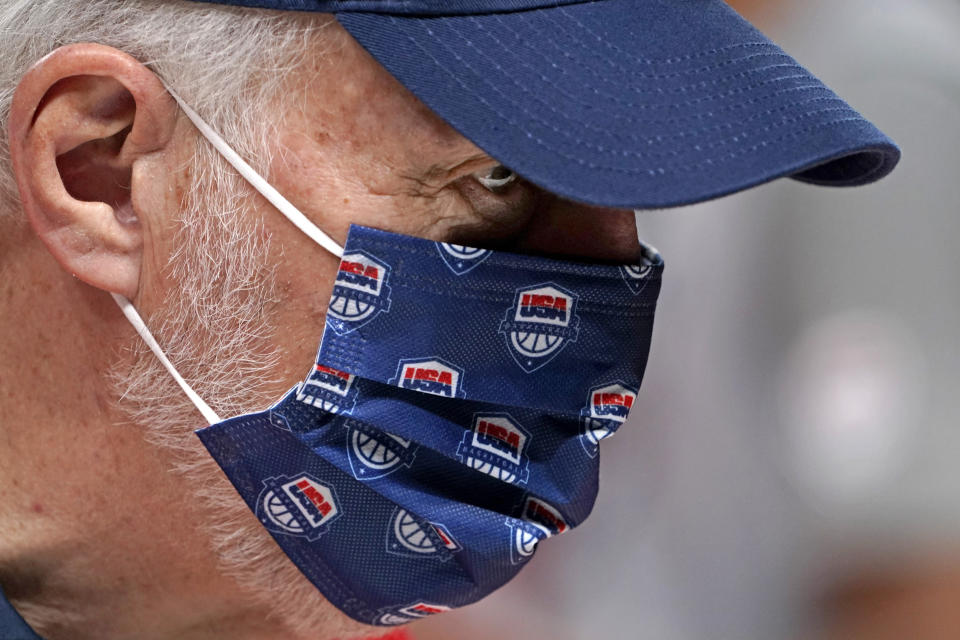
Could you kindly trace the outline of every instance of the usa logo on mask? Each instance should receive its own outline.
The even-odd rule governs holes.
[[[348,420],[344,423],[347,430],[347,445],[348,457],[352,472],[358,480],[368,481],[384,477],[404,466],[409,468],[413,463],[419,446],[410,441],[388,433],[383,432],[356,421]]]
[[[478,266],[492,255],[492,251],[454,244],[442,243],[438,242],[436,245],[440,256],[449,269],[455,274],[459,276],[464,275]]]
[[[580,319],[576,314],[577,295],[552,283],[547,283],[520,289],[516,292],[515,305],[508,310],[505,318],[498,331],[505,336],[508,349],[519,366],[529,373],[547,364],[570,342],[575,342],[578,336]]]
[[[330,523],[341,515],[333,487],[320,482],[308,474],[304,473],[295,477],[281,476],[269,478],[263,481],[264,487],[256,501],[256,514],[263,525],[270,531],[281,534],[305,537],[312,542],[328,531]]]
[[[338,413],[349,414],[353,409],[356,403],[357,391],[354,386],[355,376],[351,374],[320,364],[316,364],[308,379],[304,382],[297,396],[298,400],[328,413]]]
[[[644,290],[649,282],[649,276],[653,269],[652,265],[626,265],[620,267],[621,275],[633,294],[638,295]]]
[[[361,327],[375,319],[381,313],[389,311],[391,289],[387,283],[390,271],[390,266],[365,251],[358,251],[342,256],[327,312],[329,325],[338,335],[344,335]]]
[[[567,531],[569,527],[560,512],[545,502],[529,495],[525,500],[523,511],[519,519],[515,518],[508,518],[506,522],[511,531],[511,562],[516,565],[525,562],[534,554],[537,545],[541,540],[561,534]]]
[[[377,617],[374,624],[385,625],[396,625],[405,624],[415,620],[445,612],[450,611],[450,607],[443,605],[418,602],[417,603],[382,613]]]
[[[408,616],[416,618],[421,618],[449,611],[452,609],[444,605],[430,604],[421,602],[399,609],[399,613]]]
[[[452,398],[457,397],[462,398],[467,397],[462,387],[463,369],[438,358],[421,358],[419,359],[404,359],[400,360],[396,377],[390,380],[389,384],[398,386],[404,389]]]
[[[619,381],[611,384],[595,387],[589,393],[587,404],[581,411],[582,432],[580,439],[582,445],[588,456],[592,458],[597,456],[600,441],[613,435],[616,431],[627,419],[629,413],[637,398],[637,390],[630,388]]]
[[[460,460],[472,468],[505,482],[516,484],[527,483],[529,462],[526,453],[531,434],[507,413],[494,413],[492,414],[475,414],[473,421],[472,430],[466,433],[457,450],[457,455]]]
[[[371,624],[383,626],[393,626],[405,624],[412,622],[413,619],[398,615],[390,611],[379,613],[378,615]]]
[[[401,508],[397,508],[394,513],[387,536],[387,551],[392,554],[410,557],[435,559],[441,562],[445,562],[451,559],[455,553],[462,549],[444,525],[426,521]]]

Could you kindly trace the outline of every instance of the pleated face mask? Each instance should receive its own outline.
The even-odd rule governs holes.
[[[306,376],[269,410],[222,420],[168,367],[212,425],[196,433],[252,511],[294,563],[333,605],[360,622],[381,626],[398,625],[475,602],[510,580],[532,557],[539,542],[577,526],[590,514],[598,489],[599,445],[624,423],[635,401],[646,363],[663,265],[655,250],[643,248],[634,265],[614,266],[564,261],[446,244],[353,225],[341,250],[260,178],[186,105],[180,105],[200,130],[251,183],[305,232],[341,259],[317,357]],[[165,364],[170,365],[128,301],[118,298],[127,316]]]

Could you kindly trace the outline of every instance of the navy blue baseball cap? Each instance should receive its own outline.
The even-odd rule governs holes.
[[[597,205],[630,208],[657,208],[687,204],[714,198],[786,176],[818,185],[853,186],[875,182],[892,171],[901,156],[896,144],[721,0],[203,0],[247,7],[334,13],[342,26],[396,78],[443,119],[493,157],[539,186],[565,197]]]

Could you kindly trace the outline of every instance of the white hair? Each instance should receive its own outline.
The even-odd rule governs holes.
[[[14,88],[29,66],[58,47],[77,42],[95,42],[121,49],[150,67],[205,118],[243,156],[263,173],[277,149],[270,142],[279,123],[267,111],[277,109],[283,77],[302,63],[306,52],[317,52],[315,33],[330,20],[313,14],[242,9],[174,0],[0,0],[0,121],[6,124]],[[276,295],[267,237],[243,215],[252,203],[251,189],[199,135],[190,173],[194,187],[185,194],[176,246],[165,273],[176,286],[159,311],[145,318],[173,363],[208,403],[223,416],[260,410],[265,389],[278,383],[271,377],[278,360],[270,311]],[[111,377],[120,405],[132,421],[143,426],[149,441],[174,453],[176,471],[186,476],[207,516],[206,529],[222,569],[270,609],[288,631],[304,636],[320,633],[349,639],[368,631],[335,611],[296,569],[253,516],[192,433],[195,410],[150,351],[137,338]],[[14,217],[19,209],[4,125],[0,139],[0,221]],[[45,612],[52,624],[57,612]]]
[[[20,78],[35,62],[58,47],[73,43],[96,42],[122,50],[151,68],[228,140],[242,156],[258,160],[260,170],[271,160],[264,156],[274,124],[266,113],[277,97],[286,72],[299,67],[316,31],[330,20],[329,16],[297,12],[268,11],[176,0],[0,0],[0,122],[5,123],[0,129],[0,209],[9,212],[19,197],[12,177],[6,126],[12,97]]]

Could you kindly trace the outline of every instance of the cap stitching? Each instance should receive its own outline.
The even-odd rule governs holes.
[[[710,55],[739,48],[745,48],[767,46],[771,45],[771,41],[758,41],[724,46],[693,54],[660,60],[638,57],[635,53],[617,46],[611,43],[589,28],[568,12],[564,6],[559,6],[554,9],[560,14],[568,18],[581,29],[593,37],[604,46],[627,58],[647,65],[660,64],[675,64],[696,59]],[[549,18],[551,14],[544,12],[539,15]]]
[[[767,52],[751,54],[741,58],[729,59],[717,64],[663,74],[646,74],[629,69],[617,62],[628,54],[618,48],[618,53],[623,53],[616,58],[600,55],[582,38],[582,34],[573,33],[568,29],[568,25],[547,14],[541,15],[550,22],[552,28],[562,31],[564,35],[569,37],[569,44],[573,44],[582,50],[592,53],[597,60],[607,63],[616,69],[629,75],[649,79],[666,79],[711,71],[735,63],[760,57],[782,57],[797,65],[796,60],[774,44],[770,43],[751,45],[751,48],[765,47],[771,50]],[[729,50],[734,50],[738,47],[732,46],[712,49],[697,54],[697,58],[725,53]],[[564,49],[554,43],[555,50],[565,57],[576,59]],[[501,16],[490,16],[497,18],[505,27],[509,28]],[[626,56],[636,62],[645,62],[633,56]],[[563,40],[566,45],[568,40]]]
[[[707,95],[691,100],[666,104],[646,104],[626,102],[625,105],[637,110],[664,109],[673,109],[693,105],[712,100],[729,97],[750,91],[757,88],[785,80],[804,78],[816,81],[816,78],[800,65],[794,66],[805,73],[800,74],[780,76],[723,92]],[[443,46],[459,60],[464,61],[453,51],[437,38],[437,43]],[[457,34],[470,46],[476,50],[471,40],[462,34]],[[818,82],[810,88],[818,87],[826,91],[830,91],[823,84]],[[429,55],[419,44],[408,35],[408,40]],[[426,32],[432,36],[438,35],[428,27]],[[476,71],[468,63],[469,69]],[[435,57],[430,57],[439,64]],[[789,88],[782,91],[787,91],[793,88]],[[557,86],[551,82],[551,86]],[[484,75],[477,73],[480,77]]]
[[[681,132],[669,134],[666,138],[681,138],[712,131],[719,131],[725,128],[731,128],[738,124],[754,121],[779,112],[786,111],[799,105],[830,101],[839,103],[846,109],[853,111],[843,100],[831,92],[831,95],[817,98],[813,98],[757,112],[745,120],[739,120],[735,123],[729,122]],[[587,102],[578,101],[576,96],[565,90],[554,81],[539,72],[520,57],[514,58],[522,65],[534,72],[540,79],[554,88],[562,95],[576,101],[585,106],[590,106]],[[604,135],[611,135],[609,128],[599,127],[586,120],[581,120],[580,124],[586,128]],[[658,122],[636,118],[626,117],[620,114],[612,114],[616,120],[634,123],[654,124]],[[527,94],[532,93],[520,83],[513,79],[510,74],[505,74],[511,82]],[[626,138],[630,140],[650,142],[650,138],[642,138],[630,135]],[[498,45],[505,45],[491,33],[490,35]],[[829,91],[826,87],[816,84],[813,88]],[[738,103],[722,110],[727,110],[747,103]],[[552,65],[564,75],[568,75],[562,68]],[[558,113],[569,119],[567,115],[554,109],[553,113]],[[709,116],[698,114],[699,119],[704,119]],[[682,118],[664,122],[681,122]],[[504,51],[510,51],[509,47],[503,46]],[[593,94],[600,95],[597,90],[593,89]],[[474,47],[481,55],[485,54]],[[539,101],[535,94],[531,94]],[[632,103],[625,103],[635,107]]]
[[[442,43],[438,43],[475,74],[495,93],[511,104],[518,110],[535,122],[561,136],[572,140],[579,145],[607,155],[622,157],[634,157],[642,159],[668,158],[682,155],[680,151],[675,150],[664,152],[641,153],[636,151],[611,149],[576,137],[544,119],[532,111],[510,99],[497,85],[489,81],[472,66],[470,62],[464,59],[453,50]],[[809,111],[795,117],[783,119],[779,123],[758,129],[759,132],[767,132],[822,113],[841,111],[854,112],[848,106],[837,108],[828,108]],[[697,151],[722,147],[734,142],[739,142],[741,137],[746,137],[752,133],[744,133],[705,145]],[[529,95],[533,95],[528,89],[511,77],[496,61],[492,61],[494,66],[500,71],[521,91]],[[571,117],[557,110],[548,103],[533,96],[549,112],[570,121]],[[649,146],[655,141],[659,142],[663,140],[662,135],[644,140]],[[486,55],[474,46],[473,42],[468,40],[465,44],[481,55]],[[554,83],[544,78],[547,83],[554,87]]]
[[[860,116],[851,118],[836,119],[793,132],[775,139],[768,140],[730,154],[688,165],[676,165],[669,167],[669,171],[692,171],[708,164],[729,160],[774,143],[798,137],[814,131],[846,122],[867,122]],[[561,156],[565,159],[591,169],[600,170],[633,176],[646,174],[651,176],[664,175],[668,170],[664,168],[648,169],[636,169],[597,164],[569,154],[548,144],[541,138],[529,132],[525,132],[527,137],[542,147]],[[476,94],[429,52],[410,36],[406,35],[407,41],[420,50],[468,93],[505,121],[517,128],[521,129],[516,122],[496,109],[482,96]],[[427,31],[432,35],[432,31]]]
[[[710,65],[663,74],[648,74],[628,69],[609,58],[599,56],[595,59],[606,62],[619,71],[636,78],[661,80],[708,72],[758,58],[767,57],[779,57],[788,59],[793,65],[797,64],[793,58],[770,42],[767,46],[773,51],[751,54],[743,57],[727,59],[717,64]],[[511,27],[509,21],[504,20],[502,15],[496,14],[488,17],[496,20],[503,29],[510,32],[520,43],[525,41],[522,35]],[[578,60],[562,47],[557,46],[555,40],[551,40],[555,51],[562,56],[575,62]],[[572,38],[573,42],[564,41],[565,44],[575,44],[581,49],[590,51],[583,41]],[[528,49],[549,63],[549,58],[536,49]],[[488,33],[492,33],[481,24],[487,20],[475,20],[478,28]],[[563,68],[551,62],[552,66],[563,72]],[[558,28],[563,29],[561,23],[554,23]],[[610,84],[617,84],[610,80]]]
[[[779,68],[788,68],[799,69],[805,72],[800,77],[812,77],[807,71],[791,60],[790,64],[781,64],[753,67],[747,70],[708,81],[701,81],[681,87],[672,88],[668,92],[658,88],[653,90],[662,95],[669,93],[688,93],[692,88],[704,86],[711,84],[715,85],[727,82],[733,79]],[[590,87],[592,93],[628,107],[633,108],[644,106],[643,104],[621,99],[611,94],[603,94],[595,87]],[[488,35],[504,51],[512,51],[511,47],[502,41],[489,31],[477,24],[478,29]],[[554,83],[519,56],[513,56],[522,65],[538,74],[542,80]],[[641,74],[631,74],[625,69],[621,67],[615,67],[632,78],[637,77],[648,79],[660,79],[666,76],[645,76]],[[564,76],[569,75],[563,68],[549,61],[546,56],[539,54],[543,60],[548,62]],[[643,96],[648,96],[651,92],[627,85],[625,88]],[[602,81],[623,88],[625,86],[600,75]],[[583,64],[565,52],[566,57],[576,64]],[[713,68],[720,69],[728,63],[721,63]],[[473,46],[471,40],[465,39],[468,45]],[[565,94],[575,98],[572,94]]]

